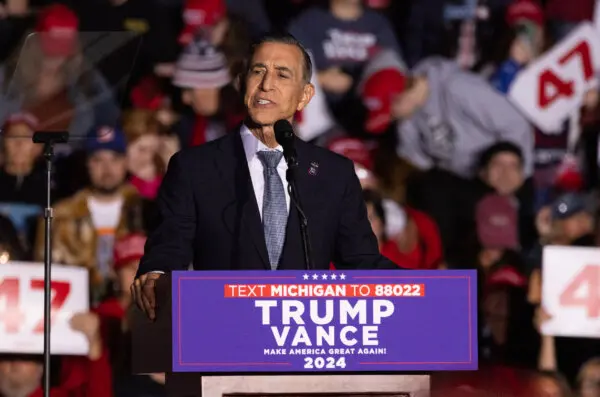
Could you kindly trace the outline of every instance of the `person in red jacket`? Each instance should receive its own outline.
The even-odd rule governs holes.
[[[374,233],[378,239],[381,253],[389,259],[403,268],[412,269],[437,269],[442,263],[442,250],[441,241],[435,223],[426,214],[408,207],[402,207],[389,200],[382,200],[376,192],[367,189],[362,192],[367,208],[369,218]]]
[[[104,348],[100,330],[100,320],[97,314],[89,312],[74,315],[70,322],[72,328],[83,333],[88,339],[90,346],[88,356],[67,356],[61,357],[61,367],[59,384],[51,389],[50,397],[113,397],[111,370],[107,353]],[[43,397],[42,385],[43,367],[41,356],[12,355],[0,357],[0,397]]]

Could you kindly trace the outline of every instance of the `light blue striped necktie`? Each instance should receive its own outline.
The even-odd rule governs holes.
[[[276,270],[278,266],[284,243],[288,214],[284,186],[282,181],[277,171],[277,167],[282,158],[283,153],[279,151],[259,151],[257,155],[263,165],[263,172],[265,181],[264,188],[262,219],[266,245],[272,270]]]

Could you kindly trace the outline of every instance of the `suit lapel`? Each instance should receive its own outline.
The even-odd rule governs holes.
[[[298,167],[296,171],[296,184],[300,200],[304,208],[304,212],[308,219],[309,229],[311,224],[315,224],[311,220],[310,212],[307,202],[318,193],[314,181],[314,176],[308,172],[314,166],[311,157],[310,147],[300,139],[296,138],[296,148],[298,155]],[[300,219],[296,208],[291,201],[290,210],[286,231],[286,239],[282,255],[282,263],[286,269],[305,269],[304,256],[300,226]]]
[[[215,164],[221,180],[231,199],[224,209],[224,222],[232,234],[242,236],[248,236],[255,248],[265,268],[270,269],[263,228],[257,203],[239,130],[231,134],[231,139],[224,139],[219,142],[219,148],[222,154],[216,157]],[[239,243],[244,243],[242,238]]]

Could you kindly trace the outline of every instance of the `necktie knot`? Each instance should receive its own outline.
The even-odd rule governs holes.
[[[282,158],[283,154],[281,151],[258,151],[257,155],[259,159],[265,168],[270,169],[276,169]]]

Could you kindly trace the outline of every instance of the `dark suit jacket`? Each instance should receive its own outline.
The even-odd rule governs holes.
[[[148,239],[138,273],[142,274],[152,271],[185,270],[192,262],[195,270],[255,270],[270,269],[262,224],[240,135],[236,132],[209,143],[180,151],[172,157],[157,199],[161,219],[157,227]],[[333,261],[338,268],[382,268],[399,269],[396,265],[379,254],[378,244],[370,226],[360,184],[351,161],[332,152],[296,139],[296,146],[299,162],[296,183],[308,222],[315,268],[326,270]],[[292,204],[290,209],[283,252],[278,269],[292,269],[303,270],[305,266],[298,213]],[[311,167],[317,172],[310,172]]]

